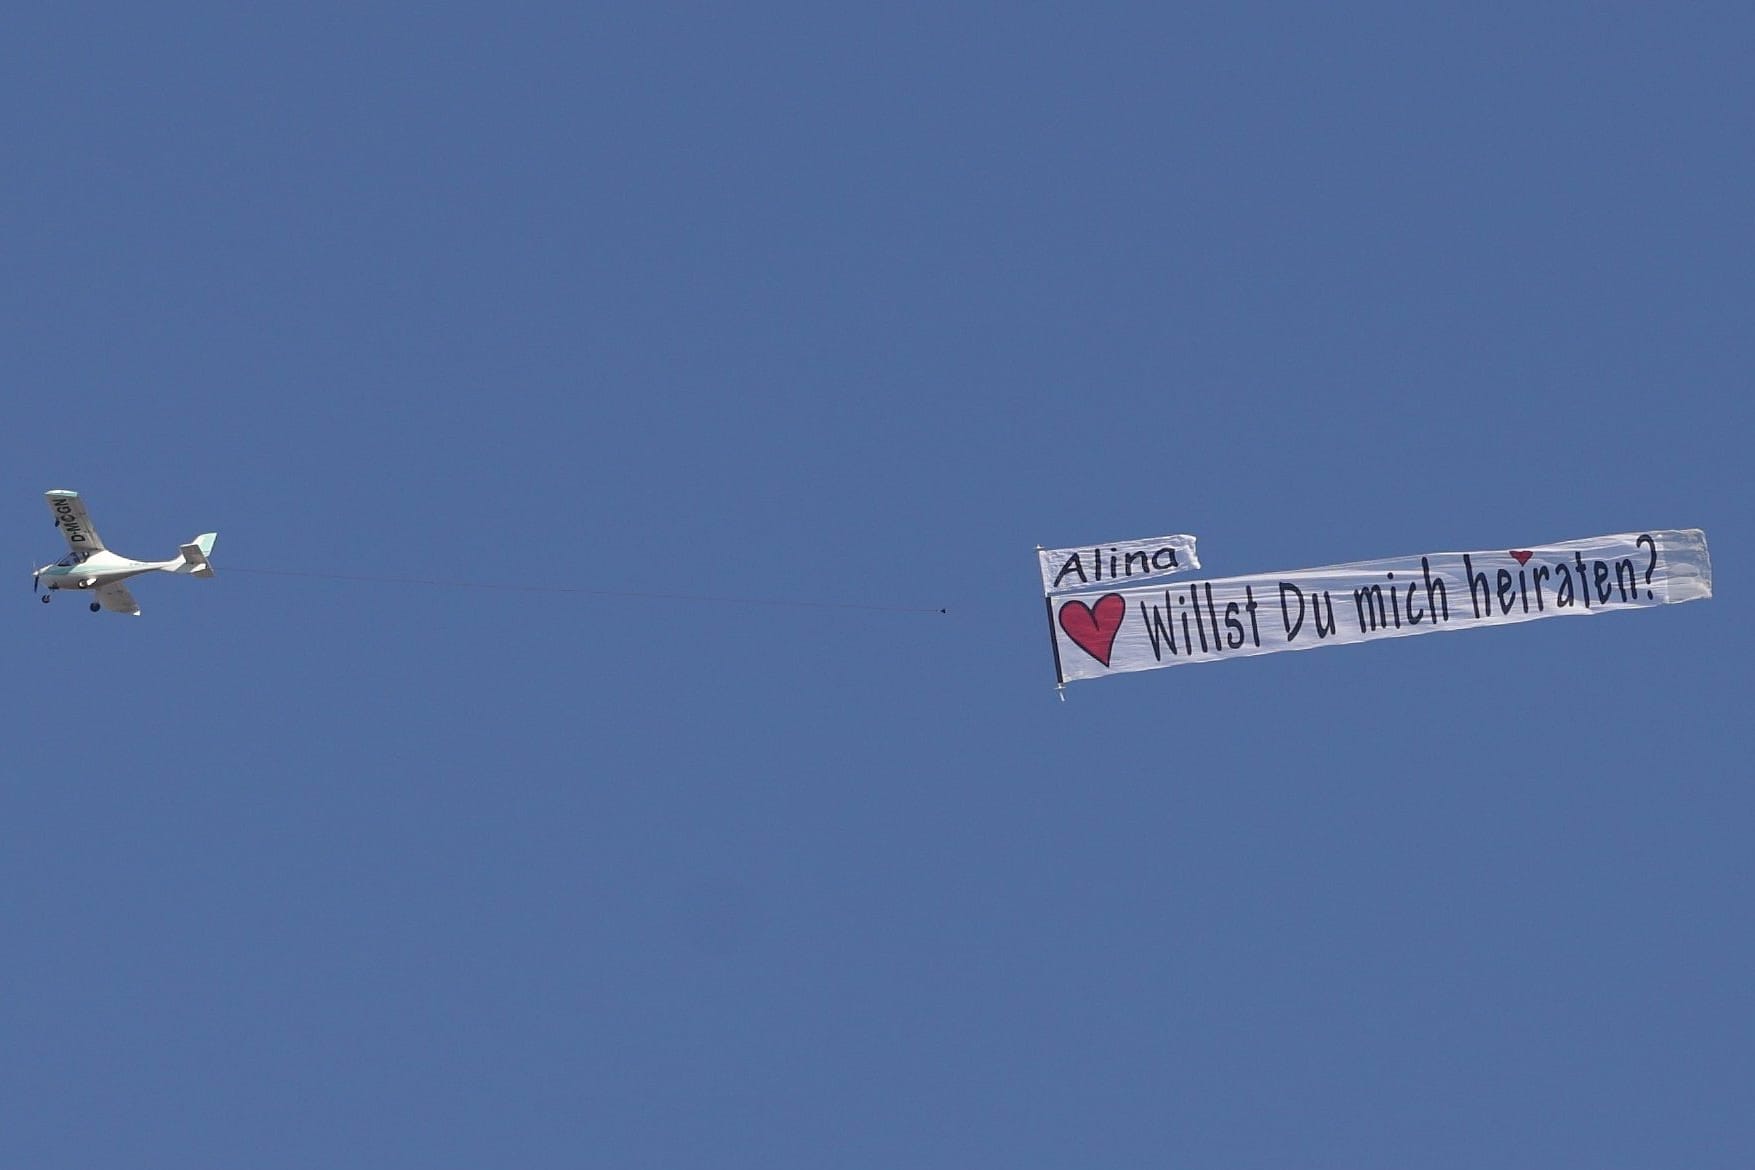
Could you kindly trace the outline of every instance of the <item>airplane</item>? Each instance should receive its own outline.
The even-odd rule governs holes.
[[[42,603],[49,603],[56,592],[67,590],[90,591],[95,599],[88,606],[93,614],[103,609],[139,617],[141,610],[123,581],[144,573],[160,571],[210,578],[216,575],[208,559],[218,534],[206,533],[181,546],[177,557],[163,562],[143,562],[122,557],[108,550],[92,526],[83,502],[76,491],[52,490],[44,494],[56,524],[69,544],[69,553],[57,562],[33,570],[33,592],[40,592]]]

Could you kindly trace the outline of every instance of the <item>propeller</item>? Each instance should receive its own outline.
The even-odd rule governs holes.
[[[40,592],[40,576],[39,578],[40,568],[33,565],[32,579],[33,583],[33,594]]]

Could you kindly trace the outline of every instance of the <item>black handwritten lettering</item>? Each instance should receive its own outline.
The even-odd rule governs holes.
[[[1180,568],[1177,551],[1173,546],[1162,546],[1155,549],[1134,549],[1123,552],[1118,546],[1107,549],[1091,548],[1088,562],[1082,550],[1072,553],[1062,564],[1053,577],[1051,589],[1059,589],[1068,584],[1084,585],[1096,582],[1172,572]]]
[[[1140,614],[1146,629],[1155,660],[1162,661],[1164,648],[1174,657],[1177,653],[1177,648],[1173,630],[1173,612],[1170,624],[1165,622],[1163,614],[1156,605],[1149,606],[1142,600],[1139,604]],[[1165,610],[1171,610],[1170,593],[1165,591]]]
[[[1439,621],[1441,612],[1443,621],[1449,621],[1447,590],[1442,577],[1434,578],[1431,573],[1428,558],[1422,555],[1421,561],[1422,571],[1427,594],[1428,606],[1434,622]]]
[[[1388,617],[1381,585],[1373,584],[1365,588],[1354,590],[1353,595],[1357,611],[1359,628],[1361,633],[1373,632],[1388,625]]]
[[[1638,584],[1634,574],[1634,566],[1631,559],[1624,558],[1614,563],[1615,582],[1621,601],[1637,600]],[[1623,579],[1623,570],[1625,570],[1625,579]]]
[[[1245,637],[1242,624],[1238,617],[1241,608],[1238,602],[1234,601],[1226,602],[1224,623],[1227,629],[1226,644],[1230,649],[1237,649],[1243,646]]]
[[[1656,540],[1648,533],[1642,533],[1635,541],[1636,546],[1641,545],[1648,547],[1649,551],[1648,564],[1644,571],[1644,583],[1649,586],[1656,567],[1658,554]],[[1654,593],[1648,587],[1646,595],[1649,600],[1654,598]]]
[[[1295,640],[1303,624],[1305,608],[1305,598],[1302,590],[1294,584],[1281,581],[1278,585],[1280,605],[1288,643]],[[1287,591],[1297,595],[1298,611],[1296,621],[1294,621],[1287,606]]]
[[[1492,610],[1492,591],[1484,571],[1478,573],[1473,570],[1471,557],[1467,553],[1463,554],[1465,577],[1469,581],[1471,603],[1475,618],[1482,618],[1483,612],[1490,614]]]

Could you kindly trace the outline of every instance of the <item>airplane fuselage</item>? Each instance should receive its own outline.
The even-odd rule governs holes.
[[[43,588],[50,590],[75,590],[92,589],[152,571],[173,571],[182,561],[143,562],[123,557],[106,550],[83,554],[71,554],[60,563],[44,567],[36,574]]]

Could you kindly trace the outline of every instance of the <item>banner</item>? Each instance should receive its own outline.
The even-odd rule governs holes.
[[[1046,598],[1060,683],[1141,670],[1441,631],[1483,628],[1558,616],[1579,616],[1683,602],[1711,597],[1710,560],[1704,532],[1695,529],[1610,535],[1533,548],[1421,555],[1211,581],[1069,593]]]
[[[1106,582],[1123,582],[1134,584],[1201,567],[1195,549],[1196,538],[1189,535],[1173,535],[1083,548],[1037,549],[1044,593],[1048,594],[1086,588]]]

